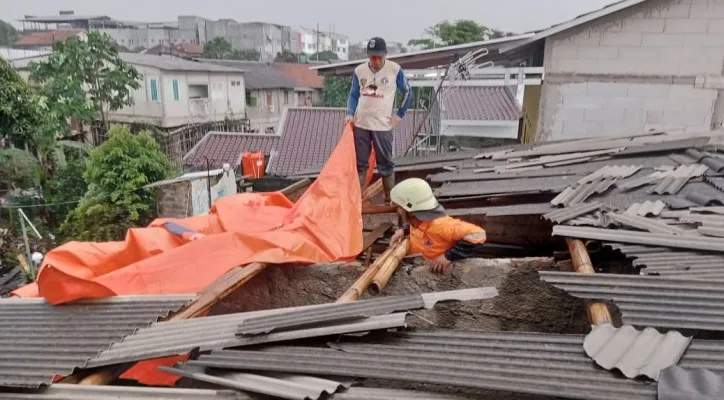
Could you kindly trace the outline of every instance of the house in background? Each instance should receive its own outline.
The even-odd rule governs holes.
[[[321,104],[322,100],[323,78],[314,71],[310,70],[308,64],[284,63],[274,63],[272,66],[284,75],[296,83],[295,92],[297,98],[294,106],[299,107],[310,107]]]
[[[203,46],[196,44],[175,44],[173,45],[162,43],[140,52],[144,54],[155,55],[171,55],[183,58],[198,58],[203,57]]]
[[[297,81],[289,78],[272,64],[262,62],[203,59],[201,61],[221,66],[243,70],[245,75],[246,87],[246,104],[247,116],[250,122],[252,132],[271,133],[277,132],[285,108],[299,105],[300,98],[307,103],[306,99],[313,90],[309,88],[299,87]]]
[[[266,175],[286,177],[319,170],[326,161],[338,143],[341,136],[343,123],[347,111],[343,108],[308,108],[290,107],[284,114],[280,132],[275,135],[261,135],[213,132],[206,135],[184,158],[184,165],[187,170],[195,170],[206,168],[207,158],[212,169],[227,163],[238,170],[242,161],[242,153],[247,152],[257,152],[266,154]],[[399,156],[404,155],[408,148],[413,145],[417,123],[422,121],[422,111],[410,110],[407,115],[394,130],[394,155]],[[425,124],[423,131],[429,128],[429,124]]]
[[[109,120],[116,122],[144,123],[163,128],[170,128],[210,122],[218,122],[228,120],[242,120],[245,116],[245,92],[244,73],[238,69],[181,59],[176,57],[129,53],[119,53],[122,59],[136,68],[142,78],[139,89],[132,91],[134,105],[109,113]],[[14,61],[13,66],[27,79],[29,73],[28,68],[29,62],[43,60],[45,56]]]
[[[56,42],[62,42],[72,37],[76,37],[83,40],[87,35],[84,29],[62,29],[47,31],[37,31],[25,33],[21,33],[13,46],[14,48],[21,49],[48,51],[52,50],[53,44]]]
[[[517,88],[513,86],[465,86],[461,87],[448,87],[441,90],[440,103],[441,111],[440,121],[443,146],[447,147],[451,144],[461,147],[477,148],[500,144],[520,142],[520,136],[519,126],[522,115],[521,105],[516,97]]]
[[[592,136],[629,134],[661,129],[682,129],[688,131],[704,131],[721,128],[724,121],[724,4],[720,1],[680,0],[624,0],[541,31],[530,38],[501,48],[501,54],[543,52],[544,60],[545,76],[540,95],[540,115],[537,133],[538,140],[552,140]]]

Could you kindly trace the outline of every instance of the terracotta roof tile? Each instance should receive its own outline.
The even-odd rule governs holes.
[[[449,94],[443,94],[443,119],[454,120],[499,120],[506,121],[511,120],[518,121],[521,115],[521,111],[511,90],[507,87],[479,86],[474,87],[466,86],[457,88]]]
[[[184,157],[184,165],[192,167],[206,168],[206,159],[207,157],[211,168],[220,168],[225,163],[229,163],[232,167],[236,167],[239,163],[241,154],[246,151],[253,152],[264,152],[266,155],[276,148],[280,138],[275,135],[247,134],[240,133],[210,132]]]
[[[197,44],[183,44],[180,46],[183,52],[194,55],[199,55],[203,54],[203,48],[201,45]]]
[[[288,78],[296,82],[299,87],[306,87],[316,89],[321,89],[323,86],[323,77],[318,74],[316,70],[310,70],[310,64],[279,63],[274,63],[274,67]]]
[[[274,149],[277,153],[271,160],[270,173],[282,176],[288,176],[312,169],[317,169],[324,164],[338,142],[342,132],[345,109],[341,108],[288,108],[285,113],[285,118],[280,135],[268,135],[212,132],[206,135],[198,145],[185,156],[184,165],[205,168],[206,162],[205,157],[209,157],[210,168],[220,168],[225,162],[235,167],[239,164],[239,155],[245,151],[259,151],[269,154]],[[410,111],[395,131],[395,156],[401,156],[412,143],[414,132],[422,117],[422,111]],[[430,126],[426,123],[422,130],[423,134]]]
[[[63,30],[43,31],[34,32],[22,35],[16,42],[15,45],[20,46],[52,46],[54,42],[63,41],[69,38],[78,35],[85,30],[80,29],[67,29]]]

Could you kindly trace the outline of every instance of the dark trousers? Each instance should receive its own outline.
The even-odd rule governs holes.
[[[392,131],[372,131],[357,127],[354,127],[354,138],[357,169],[359,174],[365,174],[369,167],[369,157],[371,152],[372,146],[374,146],[376,157],[376,162],[378,171],[381,176],[388,176],[392,175],[394,171],[393,150],[393,135]]]

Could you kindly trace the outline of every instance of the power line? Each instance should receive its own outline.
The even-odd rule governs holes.
[[[82,197],[77,200],[60,202],[26,205],[0,205],[0,209],[15,209],[30,208],[47,207],[63,205],[75,204],[79,203],[85,199]],[[147,189],[149,185],[146,185],[141,187],[124,192],[121,194],[127,194],[135,192],[143,189]],[[112,194],[103,194],[89,200],[98,200],[110,197]]]

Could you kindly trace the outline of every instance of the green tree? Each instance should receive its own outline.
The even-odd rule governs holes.
[[[260,52],[255,49],[244,49],[240,50],[234,50],[232,58],[236,60],[249,61],[259,61],[261,56]]]
[[[0,19],[0,46],[8,46],[12,45],[16,42],[18,35],[17,30],[9,23]]]
[[[113,126],[107,141],[91,151],[89,161],[84,173],[83,177],[88,186],[88,190],[79,204],[69,215],[61,227],[62,233],[75,240],[86,240],[101,241],[121,239],[129,227],[147,225],[155,215],[155,202],[153,191],[144,187],[151,183],[167,178],[171,172],[171,167],[166,156],[162,153],[158,144],[146,131],[135,135],[125,126]]]
[[[351,86],[351,76],[326,76],[324,78],[322,91],[323,103],[324,107],[346,107],[348,97]]]
[[[425,49],[429,49],[437,47],[457,45],[462,44],[499,38],[514,35],[498,30],[489,28],[474,21],[470,20],[459,20],[452,22],[446,20],[426,29],[425,32],[430,38],[412,39],[407,44],[411,46],[421,46]]]
[[[323,52],[316,53],[309,57],[310,60],[330,62],[328,61],[338,61],[339,59],[338,55],[335,52],[331,51],[321,51]]]
[[[79,154],[70,159],[65,166],[63,166],[53,178],[47,181],[43,188],[44,203],[54,204],[48,207],[52,215],[52,222],[48,221],[50,226],[56,226],[57,221],[61,222],[65,220],[68,214],[72,211],[76,204],[74,202],[83,197],[87,190],[87,184],[83,177],[88,162],[87,158]]]
[[[288,50],[283,50],[282,52],[278,53],[274,61],[276,62],[289,63],[298,63],[299,61],[299,55],[292,52]]]
[[[27,84],[5,59],[0,58],[0,139],[5,139],[19,147],[30,148],[32,143],[32,138],[40,124],[47,115],[45,106],[41,98],[33,93]]]
[[[203,48],[205,58],[214,59],[233,59],[234,51],[230,43],[223,38],[217,37],[210,41],[205,44]]]
[[[0,149],[0,195],[7,191],[15,189],[27,189],[37,187],[40,177],[40,167],[37,161],[31,153],[23,150],[12,148]]]
[[[47,99],[50,107],[56,111],[56,121],[67,130],[67,124],[63,124],[69,117],[83,121],[91,121],[99,118],[106,127],[108,113],[133,104],[132,90],[140,88],[140,76],[136,69],[122,60],[110,36],[96,31],[88,33],[87,40],[71,38],[63,42],[55,42],[52,54],[46,61],[31,63],[31,78],[43,85],[41,92]]]

